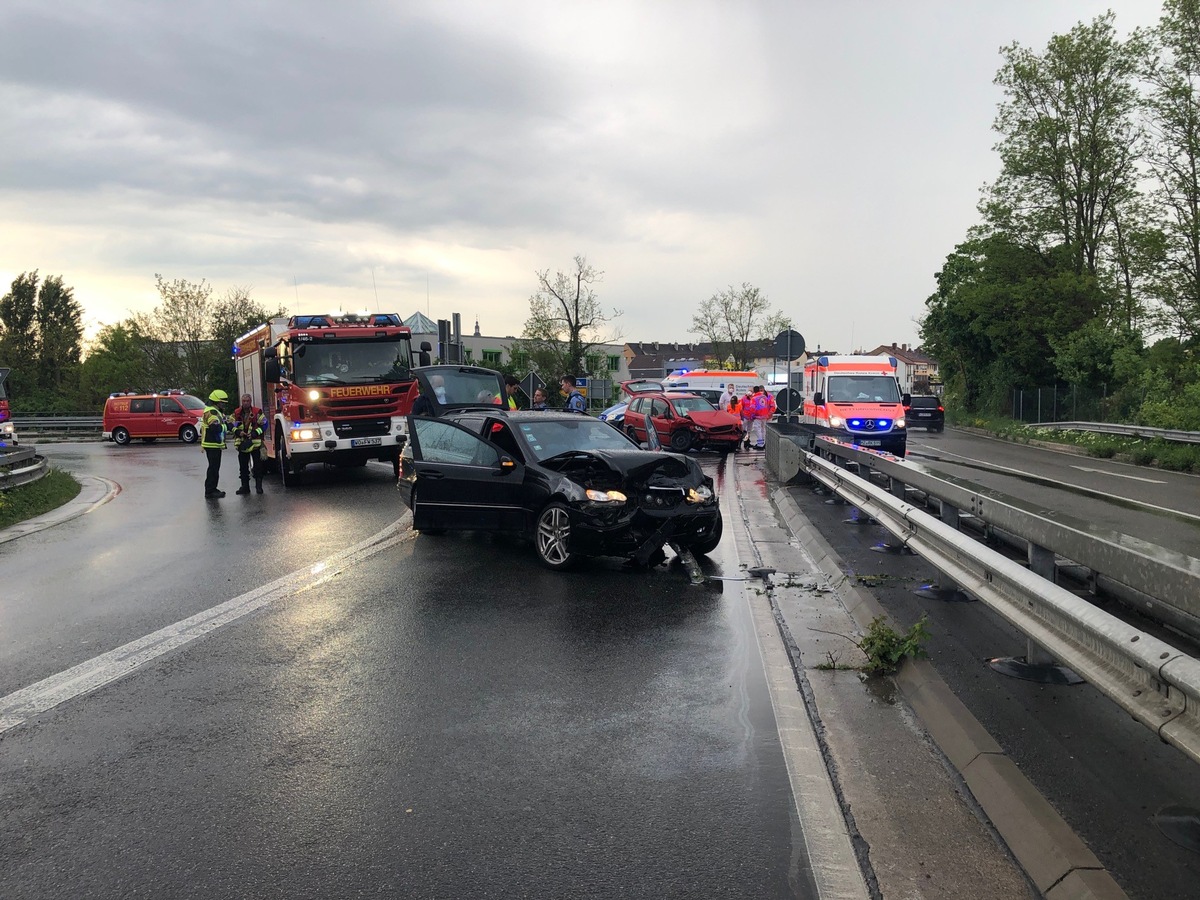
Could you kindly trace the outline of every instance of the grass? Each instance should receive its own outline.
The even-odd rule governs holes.
[[[51,468],[47,474],[37,482],[0,492],[0,530],[55,509],[73,499],[81,491],[81,486],[75,478],[62,470]]]
[[[975,416],[963,418],[959,424],[980,429],[1020,443],[1035,441],[1078,447],[1093,458],[1115,459],[1143,466],[1151,466],[1173,471],[1200,473],[1200,446],[1131,437],[1026,426],[1013,420]]]

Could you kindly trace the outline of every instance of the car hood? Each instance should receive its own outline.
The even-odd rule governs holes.
[[[713,411],[695,411],[687,413],[687,417],[703,428],[710,428],[740,424],[740,418],[724,411],[715,410]]]
[[[680,454],[656,452],[632,448],[628,450],[599,450],[577,451],[551,458],[543,463],[546,467],[554,469],[576,480],[588,480],[590,471],[599,463],[624,480],[652,484],[684,484],[697,485],[703,482],[703,473],[694,461]]]

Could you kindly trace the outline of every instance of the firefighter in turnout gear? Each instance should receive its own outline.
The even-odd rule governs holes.
[[[235,492],[239,495],[247,495],[251,492],[249,486],[251,471],[255,482],[256,494],[263,494],[263,465],[261,457],[261,449],[266,420],[265,415],[261,409],[253,406],[251,394],[241,395],[241,403],[230,418],[234,443],[238,452],[239,470],[241,487]]]
[[[225,391],[217,389],[209,394],[209,403],[205,408],[200,420],[201,446],[207,458],[208,463],[205,482],[205,499],[221,499],[226,493],[218,489],[219,472],[226,439],[226,419],[223,407],[229,398]]]

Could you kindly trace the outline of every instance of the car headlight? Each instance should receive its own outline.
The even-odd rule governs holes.
[[[625,494],[616,490],[604,491],[592,489],[586,489],[586,495],[588,500],[599,503],[608,503],[621,504],[626,502],[627,498]]]
[[[706,503],[712,500],[713,496],[713,491],[708,487],[703,485],[698,488],[692,488],[688,490],[686,497],[687,502],[693,504]]]
[[[906,422],[904,418],[899,418],[895,420],[894,425],[895,428],[902,428],[906,427]]]
[[[315,390],[311,390],[308,394],[308,400],[315,402],[320,399],[320,395],[319,391]]]
[[[845,421],[842,417],[836,416],[830,416],[829,421],[831,427],[841,427],[845,425]]]
[[[319,433],[317,430],[305,428],[306,429],[293,429],[291,432],[291,439],[294,441],[308,441],[318,439]]]

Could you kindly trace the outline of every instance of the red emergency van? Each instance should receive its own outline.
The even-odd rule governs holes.
[[[127,393],[114,393],[107,398],[103,415],[103,438],[123,447],[136,439],[149,442],[162,438],[176,438],[186,443],[197,442],[199,434],[198,423],[206,404],[195,396],[173,390],[149,394]]]

